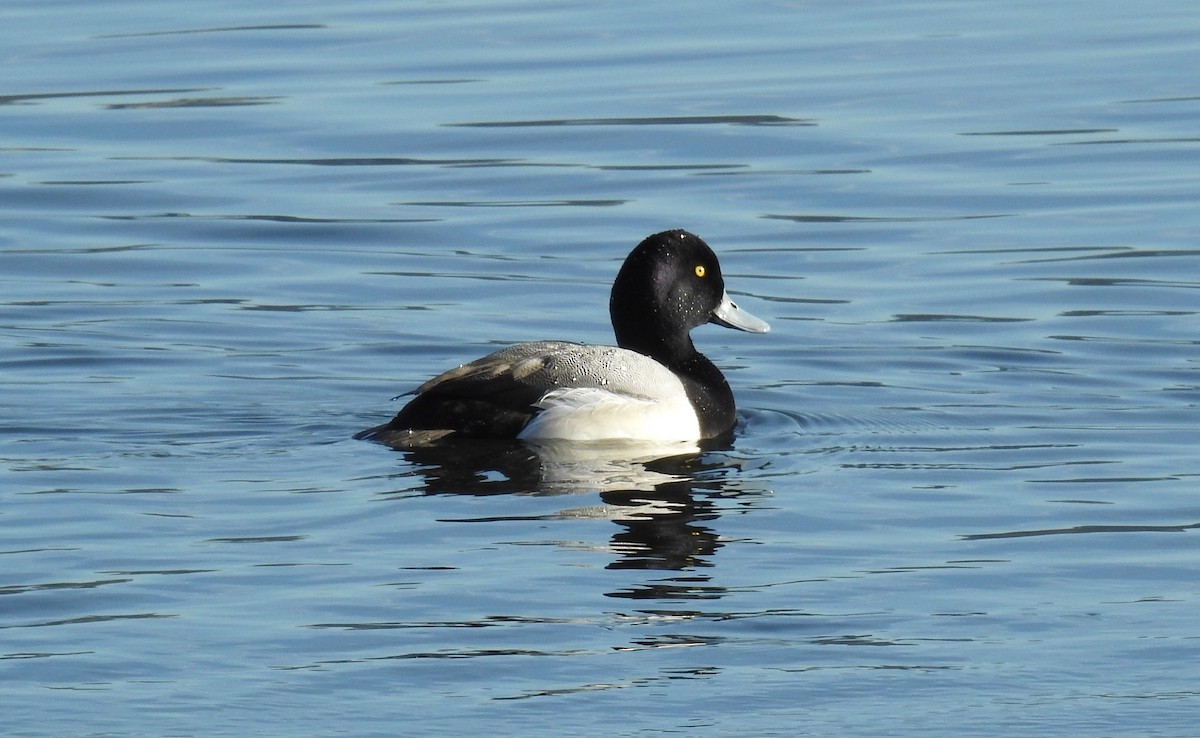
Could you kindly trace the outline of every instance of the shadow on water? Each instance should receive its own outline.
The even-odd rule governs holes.
[[[616,557],[605,568],[681,571],[714,566],[710,558],[724,545],[712,524],[721,516],[717,501],[746,494],[734,480],[738,461],[721,452],[731,449],[727,441],[699,447],[693,444],[659,445],[548,443],[533,445],[508,441],[482,442],[477,441],[399,450],[412,470],[405,473],[406,486],[385,497],[410,498],[413,494],[487,496],[495,495],[556,496],[598,494],[598,505],[572,506],[547,514],[522,514],[446,519],[442,522],[462,523],[543,520],[607,519],[617,526],[607,546]],[[688,577],[609,594],[636,599],[672,598],[714,598],[722,595],[701,585],[707,577]],[[412,486],[413,477],[419,477],[420,484]]]

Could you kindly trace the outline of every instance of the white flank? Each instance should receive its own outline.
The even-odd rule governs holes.
[[[576,441],[625,440],[662,441],[695,441],[699,439],[699,424],[695,412],[685,394],[681,392],[674,399],[648,399],[619,395],[601,388],[555,388],[534,404],[541,410],[517,437],[526,440],[549,440],[556,439]]]

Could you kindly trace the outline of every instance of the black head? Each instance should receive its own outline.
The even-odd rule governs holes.
[[[610,300],[610,314],[618,344],[651,356],[668,365],[694,351],[688,334],[692,328],[711,321],[730,327],[757,332],[766,332],[767,325],[740,310],[728,300],[719,262],[711,248],[698,236],[682,230],[672,230],[651,235],[641,242],[627,257],[614,282]]]

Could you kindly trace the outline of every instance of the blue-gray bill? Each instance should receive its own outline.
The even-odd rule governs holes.
[[[721,302],[714,311],[710,322],[726,327],[754,333],[767,333],[770,329],[769,324],[737,306],[730,298],[726,291],[722,296]]]

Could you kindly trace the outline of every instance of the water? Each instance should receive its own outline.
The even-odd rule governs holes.
[[[709,3],[622,8],[581,4],[194,3],[7,3],[0,29],[0,290],[0,672],[5,736],[432,735],[1192,735],[1200,717],[1196,458],[1198,259],[1197,18],[1191,3]],[[740,304],[774,324],[766,337],[701,327],[696,342],[727,371],[743,420],[734,447],[650,463],[620,455],[405,456],[349,437],[396,410],[388,399],[437,372],[509,342],[547,337],[607,342],[606,293],[620,260],[641,236],[669,227],[689,227],[716,247]]]

